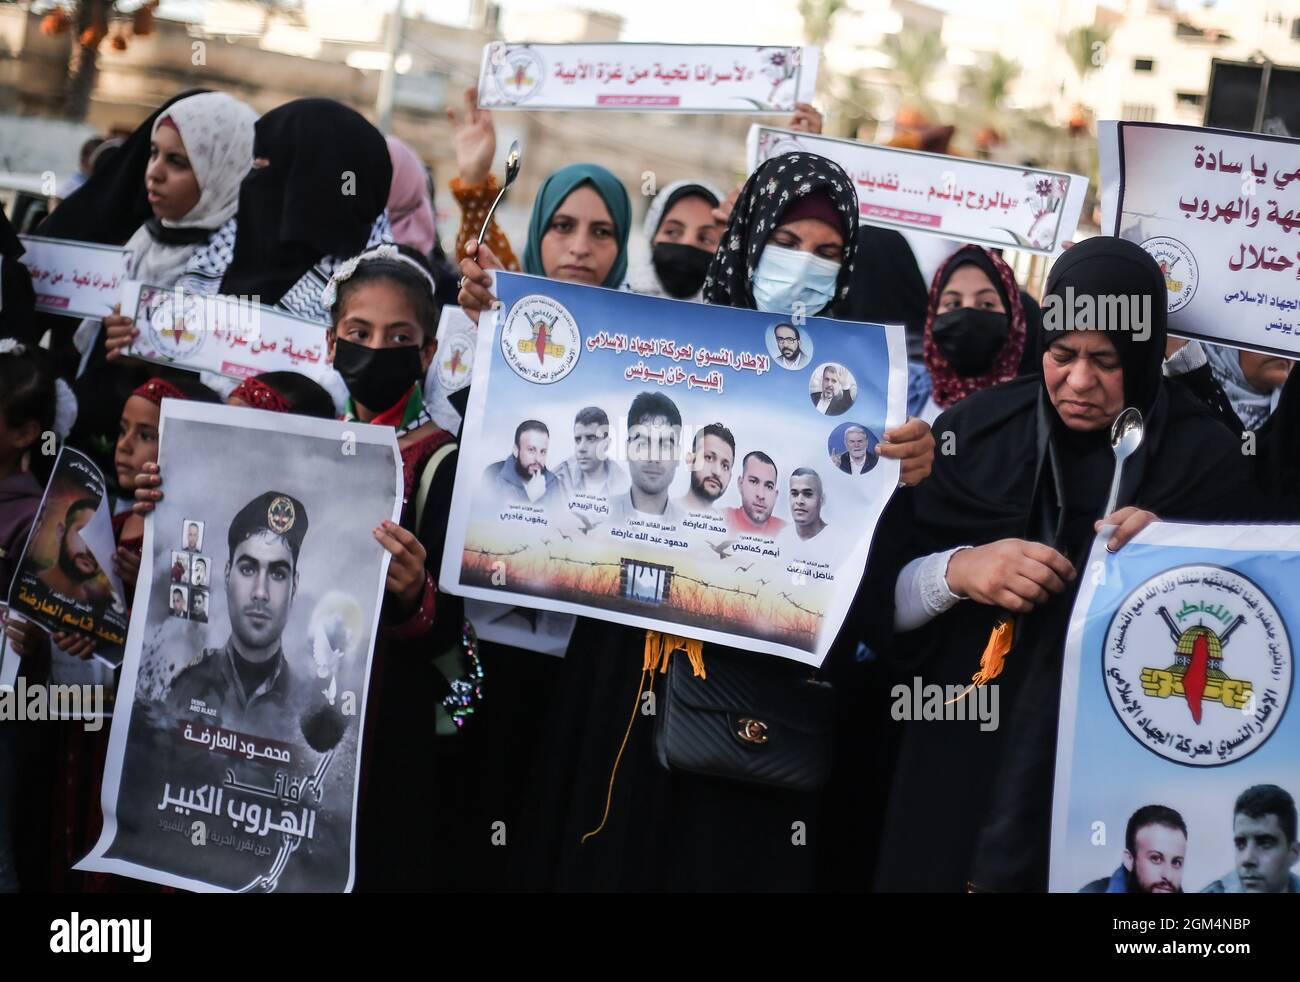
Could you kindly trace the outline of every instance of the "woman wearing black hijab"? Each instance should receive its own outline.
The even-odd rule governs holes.
[[[181,285],[192,292],[255,297],[263,304],[279,306],[295,314],[328,325],[331,318],[320,297],[336,265],[392,238],[385,210],[392,179],[392,163],[384,136],[358,112],[332,99],[308,98],[291,101],[263,115],[255,126],[254,167],[241,186],[237,218],[226,224],[196,261],[199,271],[182,278]]]
[[[899,722],[900,743],[876,872],[876,888],[888,891],[1038,891],[1045,890],[1062,651],[1080,570],[1098,528],[1114,467],[1108,429],[1123,408],[1138,407],[1145,419],[1145,440],[1125,466],[1117,511],[1105,524],[1118,524],[1116,548],[1153,518],[1208,521],[1254,517],[1249,468],[1238,439],[1180,386],[1163,385],[1167,293],[1157,264],[1135,243],[1099,236],[1074,247],[1055,263],[1048,280],[1044,309],[1067,296],[1123,296],[1131,304],[1128,321],[1105,330],[1074,330],[1070,315],[1044,332],[1043,372],[975,393],[938,418],[933,429],[942,439],[955,438],[956,454],[937,457],[932,478],[896,498],[887,513],[868,577],[887,575],[907,560],[893,592],[895,637],[886,646],[901,682],[965,686],[981,663],[980,653],[1007,612],[1015,614],[1014,639],[998,679],[999,725],[985,731],[979,721]]]
[[[534,888],[572,890],[782,891],[812,889],[817,855],[798,841],[818,842],[820,799],[818,792],[774,789],[665,769],[657,760],[653,742],[657,720],[638,711],[628,727],[648,653],[667,651],[673,642],[657,633],[580,617],[563,664],[563,676],[548,718],[538,799],[542,832]],[[835,163],[815,155],[801,153],[774,158],[761,165],[742,189],[704,285],[704,303],[791,313],[791,303],[801,303],[810,317],[846,296],[852,272],[857,206],[852,183]],[[718,645],[683,640],[689,654],[676,650],[667,657],[701,659],[716,687],[724,664],[749,684],[787,693],[810,675],[806,666]],[[889,433],[897,441],[884,449],[888,455],[904,459],[905,480],[920,480],[928,470],[934,445],[924,424],[914,422]],[[773,254],[787,273],[803,267],[806,277],[768,275]],[[664,684],[662,673],[653,670],[658,693]]]

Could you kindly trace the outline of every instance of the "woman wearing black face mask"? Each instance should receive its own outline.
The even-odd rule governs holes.
[[[699,301],[705,277],[726,226],[715,220],[713,212],[721,200],[721,193],[708,184],[691,181],[678,181],[664,187],[652,201],[645,217],[644,232],[651,249],[650,261],[629,269],[628,286],[632,291],[641,294]]]
[[[920,416],[931,425],[941,412],[972,393],[1017,377],[1026,343],[1026,317],[1021,295],[1010,267],[997,255],[977,245],[966,245],[951,256],[937,271],[931,290],[923,341],[924,359],[934,387]]]

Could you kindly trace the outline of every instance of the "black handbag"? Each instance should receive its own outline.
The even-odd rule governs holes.
[[[657,700],[654,742],[657,759],[665,769],[797,792],[816,791],[824,785],[830,770],[834,705],[832,685],[793,673],[792,666],[766,657],[738,658],[707,650],[705,678],[695,677],[689,659],[682,653],[670,659],[664,686]]]

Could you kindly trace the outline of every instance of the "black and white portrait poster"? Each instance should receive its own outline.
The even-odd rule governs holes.
[[[223,406],[163,400],[159,454],[164,496],[146,522],[143,555],[103,783],[104,826],[99,843],[76,868],[120,874],[171,886],[207,892],[330,892],[350,890],[354,875],[354,836],[360,754],[370,666],[389,557],[371,533],[384,519],[399,520],[401,501],[400,461],[392,429]]]

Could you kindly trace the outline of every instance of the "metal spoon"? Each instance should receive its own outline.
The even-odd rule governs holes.
[[[1111,443],[1115,459],[1115,469],[1105,509],[1102,513],[1103,518],[1113,513],[1117,504],[1124,463],[1142,444],[1144,436],[1144,424],[1142,414],[1135,408],[1130,407],[1122,411],[1112,424]]]
[[[520,166],[521,150],[519,142],[515,139],[510,146],[506,160],[505,180],[496,198],[488,211],[482,226],[478,240],[481,243],[498,205],[508,189],[518,176]]]

